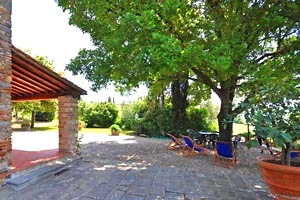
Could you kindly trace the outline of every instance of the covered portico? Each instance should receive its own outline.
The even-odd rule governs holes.
[[[11,0],[2,2],[1,1],[0,10],[0,91],[0,175],[6,173],[12,162],[12,126],[12,102],[23,101],[29,101],[53,99],[58,99],[59,131],[59,151],[67,153],[76,153],[78,130],[78,100],[80,96],[88,93],[84,90],[46,67],[22,51],[14,47],[11,43]]]

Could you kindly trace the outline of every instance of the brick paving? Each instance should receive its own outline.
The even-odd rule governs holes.
[[[83,140],[81,153],[82,159],[74,163],[70,169],[56,175],[51,175],[37,181],[20,191],[15,191],[11,188],[6,186],[0,188],[0,200],[119,200],[224,200],[238,199],[249,200],[267,200],[272,199],[265,184],[262,179],[255,163],[256,159],[263,155],[256,149],[248,150],[244,147],[240,147],[238,157],[239,164],[233,169],[228,169],[213,165],[212,159],[212,155],[208,156],[200,155],[190,158],[180,157],[177,151],[168,150],[165,145],[170,140],[142,138],[125,136],[101,136],[93,134],[86,134]]]

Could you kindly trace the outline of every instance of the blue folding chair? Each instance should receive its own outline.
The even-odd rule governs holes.
[[[182,138],[185,143],[185,147],[182,152],[181,152],[183,156],[194,156],[201,153],[203,154],[207,154],[207,152],[208,152],[206,148],[202,145],[197,144],[193,139],[188,136],[182,135],[181,136]]]
[[[298,151],[292,151],[290,152],[290,156],[292,159],[300,157],[300,151],[296,150]]]
[[[168,149],[174,150],[172,149],[184,148],[185,146],[184,142],[180,139],[182,138],[178,138],[173,135],[169,133],[166,133],[166,135],[170,137],[171,140],[168,145]]]
[[[229,168],[234,167],[237,161],[236,156],[236,152],[232,142],[217,141],[215,142],[214,157],[214,164]]]

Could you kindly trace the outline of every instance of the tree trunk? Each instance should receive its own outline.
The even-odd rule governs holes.
[[[174,116],[174,126],[176,133],[180,133],[181,130],[186,127],[186,109],[188,105],[187,97],[188,87],[188,82],[187,80],[183,81],[178,80],[174,80],[172,83],[171,87],[172,93],[172,100]]]
[[[228,118],[227,115],[228,113],[225,112],[224,109],[221,108],[220,113],[218,115],[219,134],[219,140],[224,141],[231,141],[233,130],[233,125],[232,118]],[[221,106],[222,108],[222,105]]]
[[[30,127],[31,129],[34,128],[35,118],[35,111],[32,111],[31,114],[31,123]]]
[[[281,164],[284,165],[290,166],[290,159],[291,145],[290,143],[286,143],[286,144],[285,148],[283,145],[282,149],[281,160]]]
[[[163,92],[162,92],[160,96],[159,97],[159,106],[161,113],[164,109],[165,105],[165,96]],[[160,132],[163,137],[165,134],[165,129],[164,131],[163,126],[161,122],[160,122],[159,126],[160,124]]]
[[[16,119],[17,121],[19,119],[18,114],[18,110],[16,109],[14,109],[14,116]]]
[[[227,88],[229,87],[222,86],[219,92],[219,96],[221,101],[221,105],[219,114],[218,115],[219,135],[219,140],[224,141],[231,141],[233,130],[233,122],[234,118],[233,111],[233,106],[232,101],[233,103],[234,93],[235,89],[232,87]]]

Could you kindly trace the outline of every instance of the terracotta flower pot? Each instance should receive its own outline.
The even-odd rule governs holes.
[[[113,131],[112,129],[111,134],[111,135],[115,136],[119,136],[120,132],[120,131],[117,130]]]
[[[264,179],[271,193],[271,194],[275,196],[275,199],[281,200],[296,199],[300,198],[300,167],[289,166],[281,165],[276,163],[275,164],[273,160],[262,160],[257,163],[259,166],[261,170]]]

